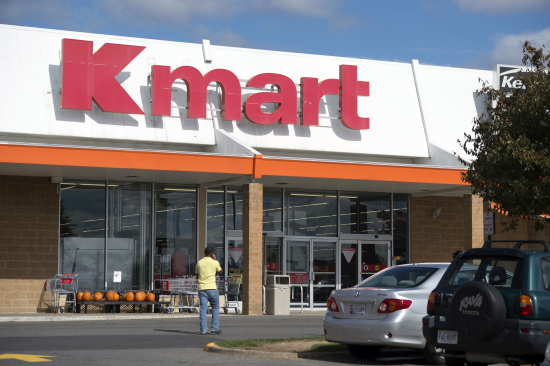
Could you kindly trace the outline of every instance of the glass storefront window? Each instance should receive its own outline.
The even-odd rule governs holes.
[[[409,236],[408,229],[408,195],[404,194],[394,194],[393,199],[393,240],[394,252],[393,254],[396,258],[396,264],[409,263],[408,236]]]
[[[183,186],[170,184],[155,184],[155,222],[156,234],[154,248],[154,277],[155,281],[168,278],[194,274],[197,257],[197,241],[196,218],[197,194],[195,186]],[[156,282],[155,287],[161,285]]]
[[[224,213],[224,189],[222,188],[209,189],[207,193],[207,246],[213,247],[216,257],[223,269],[224,268],[225,262],[225,247],[224,242],[225,238]]]
[[[286,192],[287,226],[287,234],[291,236],[337,236],[337,199],[336,192],[330,192],[314,191],[310,192],[300,191],[290,191]]]
[[[391,193],[344,192],[340,194],[340,232],[344,234],[391,234],[391,213],[390,209]]]
[[[264,188],[263,193],[263,231],[282,231],[282,189],[278,188]]]
[[[105,216],[105,182],[75,181],[62,183],[60,190],[60,235],[61,273],[70,274],[79,274],[79,289],[91,291],[104,290]]]
[[[242,230],[243,204],[242,187],[227,187],[227,230]]]
[[[150,228],[151,198],[151,184],[147,183],[125,182],[110,182],[108,194],[108,215],[107,258],[106,268],[107,278],[107,289],[115,289],[113,281],[113,271],[121,271],[120,289],[127,289],[138,290],[149,289],[150,283],[150,262],[151,232]]]

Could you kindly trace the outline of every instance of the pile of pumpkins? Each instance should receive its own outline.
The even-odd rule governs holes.
[[[134,301],[139,302],[148,301],[146,302],[151,302],[155,301],[155,295],[152,293],[146,293],[143,291],[139,291],[134,294],[133,292],[128,292],[121,296],[116,292],[112,291],[108,291],[105,295],[105,301],[125,301],[130,302]],[[103,293],[99,292],[95,292],[92,296],[92,293],[88,291],[84,292],[79,292],[77,295],[77,301],[92,301],[92,297],[94,301],[102,301],[104,298]]]

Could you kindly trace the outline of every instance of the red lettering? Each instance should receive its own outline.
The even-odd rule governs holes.
[[[275,93],[271,92],[265,92],[257,93],[248,97],[244,104],[245,116],[251,121],[258,124],[271,124],[280,121],[281,124],[296,124],[297,120],[297,93],[295,84],[291,79],[283,75],[271,73],[264,73],[252,77],[247,83],[247,87],[263,88],[268,84],[275,84],[280,92]],[[263,103],[276,103],[279,105],[275,111],[271,113],[265,113],[260,110]]]
[[[216,82],[221,87],[222,93],[222,118],[225,120],[241,120],[241,112],[240,108],[241,94],[241,87],[238,79],[232,72],[222,69],[218,69],[210,71],[203,77],[201,73],[196,68],[189,66],[183,66],[176,69],[170,74],[170,67],[166,66],[156,66],[152,66],[152,114],[159,116],[171,116],[171,91],[174,80],[181,79],[185,82],[187,89],[187,118],[206,118],[206,89],[211,82]]]
[[[61,65],[62,87],[61,108],[69,109],[92,110],[92,98],[101,110],[105,112],[135,114],[144,114],[134,101],[114,78],[146,47],[131,46],[106,43],[93,55],[93,42],[68,39],[63,39],[62,44],[63,60]]]
[[[339,94],[339,79],[327,79],[318,84],[318,78],[309,78],[303,77],[301,80],[301,96],[302,112],[300,118],[301,125],[314,126],[319,126],[319,104],[320,100],[324,95],[331,94]]]
[[[62,84],[61,108],[91,110],[93,99],[102,111],[115,113],[144,114],[115,78],[145,47],[131,46],[106,43],[94,55],[92,42],[67,39],[63,39]],[[183,66],[171,71],[169,66],[154,65],[152,69],[152,116],[171,116],[171,96],[172,86],[175,80],[182,79],[187,86],[187,117],[192,118],[206,118],[207,87],[210,83],[215,82],[222,88],[222,119],[241,121],[241,90],[240,83],[236,75],[225,69],[212,70],[203,76],[200,71],[190,66]],[[369,129],[369,119],[358,116],[358,96],[369,96],[369,82],[357,81],[357,66],[340,65],[340,79],[326,79],[319,83],[317,78],[301,77],[301,124],[305,126],[315,126],[319,124],[318,112],[320,99],[327,94],[339,94],[340,120],[345,127],[357,130]],[[248,97],[244,103],[244,113],[249,121],[259,124],[270,124],[278,122],[282,124],[297,124],[297,107],[296,86],[291,79],[283,75],[271,73],[264,73],[252,77],[247,83],[247,87],[262,88],[269,84],[277,86],[278,92],[259,92]],[[273,103],[278,105],[273,113],[262,112],[262,104]]]
[[[369,118],[362,118],[358,116],[357,108],[358,106],[358,96],[369,96],[369,82],[357,81],[357,66],[344,65],[340,65],[340,98],[339,102],[340,108],[340,120],[347,128],[358,130],[369,129]]]

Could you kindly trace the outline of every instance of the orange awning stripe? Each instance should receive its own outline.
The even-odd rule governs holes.
[[[232,174],[252,175],[257,178],[264,176],[281,176],[311,178],[342,179],[441,184],[458,185],[468,185],[461,180],[460,173],[465,170],[453,169],[354,163],[265,158],[260,155],[249,157],[200,154],[186,154],[157,151],[153,152],[143,151],[60,147],[0,144],[0,163],[27,164],[126,169],[223,173]]]

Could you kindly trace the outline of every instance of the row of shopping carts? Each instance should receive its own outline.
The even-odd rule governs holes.
[[[183,312],[186,310],[189,312],[198,312],[200,308],[198,293],[198,279],[193,276],[184,276],[186,277],[173,278],[162,281],[162,291],[170,293],[170,301],[169,305],[161,307],[161,311],[167,313],[173,313],[176,311]],[[220,295],[224,297],[224,303],[221,307],[226,315],[230,309],[235,309],[236,314],[240,314],[239,303],[239,299],[242,281],[242,276],[231,276],[226,279],[222,277],[216,277],[217,288]],[[211,313],[211,308],[208,309]]]

